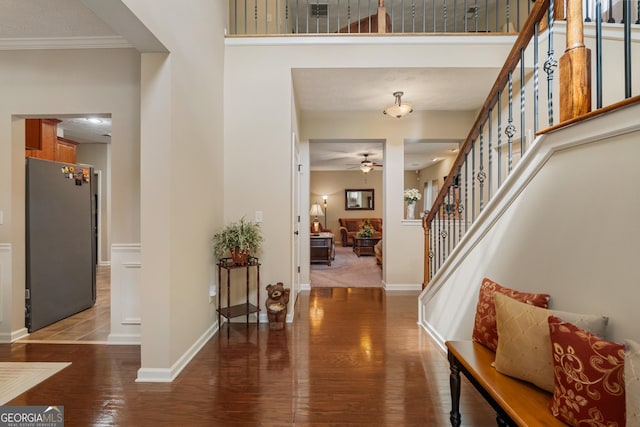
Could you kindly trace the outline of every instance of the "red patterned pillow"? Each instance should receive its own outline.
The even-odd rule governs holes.
[[[476,310],[472,340],[477,342],[485,346],[495,352],[497,348],[498,338],[496,322],[496,311],[494,297],[494,292],[499,292],[518,301],[530,304],[537,307],[548,308],[548,304],[550,296],[546,294],[526,293],[504,287],[487,278],[483,278]]]
[[[624,372],[625,349],[624,345],[608,341],[551,315],[548,320],[552,347],[554,371],[554,394],[549,406],[555,417],[573,426],[594,426],[625,427],[625,395]]]

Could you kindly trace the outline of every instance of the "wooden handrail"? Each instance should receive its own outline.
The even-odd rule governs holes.
[[[480,128],[487,120],[490,112],[497,103],[499,95],[509,80],[509,75],[517,66],[521,58],[521,51],[527,47],[534,34],[536,25],[545,17],[551,0],[540,0],[535,2],[527,19],[521,29],[519,34],[480,111],[452,166],[451,170],[438,194],[430,211],[423,218],[422,224],[424,229],[425,239],[424,250],[424,279],[422,287],[426,287],[430,277],[429,264],[429,254],[430,250],[429,239],[431,224],[436,215],[440,211],[458,170],[464,163],[467,155],[470,151],[474,140],[480,135]]]
[[[537,135],[542,135],[579,123],[589,120],[594,118],[617,110],[623,108],[640,103],[640,94],[611,104],[585,114],[557,124],[553,126],[542,129],[537,132]]]
[[[463,164],[467,154],[471,149],[472,142],[479,136],[481,125],[486,122],[490,111],[497,103],[499,94],[508,81],[510,72],[514,70],[520,61],[520,51],[528,45],[534,33],[535,26],[542,18],[545,14],[549,6],[549,0],[544,0],[540,1],[536,1],[528,18],[522,28],[491,90],[457,156],[451,169],[454,172]],[[434,202],[433,209],[425,217],[423,222],[430,224],[443,202],[447,192],[453,181],[455,173],[451,173],[447,177]]]
[[[584,43],[582,4],[581,0],[555,0],[553,22],[565,16],[566,22],[566,48],[559,62],[559,123],[542,130],[536,131],[538,135],[585,120],[640,101],[640,96],[630,97],[628,99],[591,112],[591,55]],[[546,23],[550,0],[536,1],[493,86],[457,156],[447,177],[435,200],[431,210],[422,218],[425,237],[424,279],[423,288],[427,285],[431,277],[430,251],[432,223],[441,213],[445,198],[450,193],[453,182],[474,146],[474,142],[481,134],[482,127],[491,119],[490,112],[499,101],[499,95],[510,80],[510,76],[517,66],[524,67],[524,64],[520,64],[522,53],[529,45],[537,25],[539,30],[547,28]],[[475,175],[467,178],[471,180],[473,189],[475,189]],[[471,210],[475,212],[475,206],[464,206],[467,211]],[[554,64],[551,56],[544,65]],[[481,192],[482,188],[483,177],[479,177]],[[480,144],[480,155],[482,159],[482,138]],[[511,150],[509,156],[509,168],[511,168]],[[481,211],[483,200],[481,195],[480,204]],[[509,134],[509,145],[513,134]],[[452,219],[447,212],[447,220]],[[438,254],[438,263],[442,260]]]

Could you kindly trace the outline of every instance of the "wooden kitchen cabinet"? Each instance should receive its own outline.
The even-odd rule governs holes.
[[[68,163],[76,163],[76,142],[63,138],[57,137],[57,124],[61,121],[56,119],[25,119],[25,156]]]
[[[55,161],[67,163],[76,163],[76,143],[72,141],[62,138],[57,138],[55,149]]]

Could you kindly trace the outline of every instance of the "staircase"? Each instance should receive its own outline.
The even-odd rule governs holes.
[[[626,25],[617,40],[608,40],[602,49],[602,23],[584,24],[582,14],[568,7],[567,24],[553,21],[555,6],[548,3],[547,28],[541,34],[542,12],[537,1],[512,51],[436,201],[423,222],[425,230],[425,287],[419,299],[419,322],[442,346],[447,339],[470,339],[481,280],[485,277],[519,290],[552,294],[551,309],[609,315],[611,339],[639,338],[637,327],[640,316],[630,301],[639,298],[637,256],[640,252],[640,228],[636,220],[640,211],[639,172],[636,163],[640,150],[640,115],[639,78],[625,68],[631,57],[640,55],[639,27]],[[554,46],[569,45],[560,62],[560,82],[554,82]],[[538,76],[538,70],[545,70],[549,84],[545,88]],[[594,46],[596,63],[589,67],[589,46]],[[538,54],[544,44],[548,54],[542,60]],[[591,69],[595,71],[593,96],[591,91]],[[578,36],[573,23],[577,18],[580,30]],[[546,105],[537,102],[546,97]],[[582,52],[573,52],[577,45]]]
[[[637,160],[640,156],[640,104],[636,103],[539,137],[465,236],[419,297],[419,322],[442,346],[447,339],[470,339],[481,278],[489,277],[501,284],[524,291],[546,292],[551,295],[551,308],[566,311],[603,314],[610,317],[609,330],[612,339],[639,338],[640,313],[636,303],[640,297],[638,255],[640,251],[640,194],[638,187],[640,176]]]

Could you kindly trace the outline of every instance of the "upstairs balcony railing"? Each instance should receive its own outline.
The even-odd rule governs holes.
[[[634,9],[630,0],[619,1],[619,17],[614,16],[615,7],[610,0],[607,4],[607,12],[603,11],[604,2],[600,0],[588,0],[584,10],[582,0],[568,0],[568,4],[554,4],[554,0],[537,0],[534,5],[499,75],[477,117],[432,207],[423,217],[425,239],[424,288],[443,265],[478,217],[488,206],[518,162],[534,142],[535,136],[626,104],[640,102],[640,72],[632,73],[632,58],[637,62],[640,57],[640,20],[638,16],[639,4]],[[556,59],[555,31],[561,24],[563,28],[563,36],[566,40],[566,48],[560,59]],[[555,19],[566,15],[566,23]],[[603,26],[607,31],[607,38],[603,37]]]
[[[517,32],[529,13],[532,3],[526,0],[311,0],[230,0],[230,35],[246,35],[244,36],[307,34],[311,35],[344,33],[355,34],[388,33],[440,33],[463,32]]]

